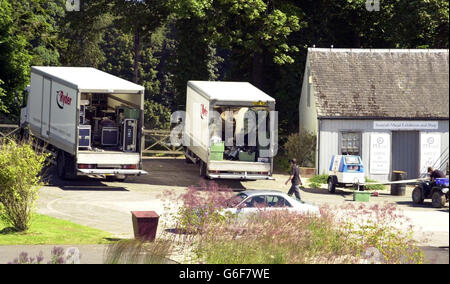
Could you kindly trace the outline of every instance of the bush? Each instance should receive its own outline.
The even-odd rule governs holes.
[[[317,175],[309,179],[308,181],[312,183],[325,184],[329,183],[328,182],[328,179],[329,175],[323,174],[319,175]]]
[[[412,230],[401,229],[398,225],[405,221],[405,217],[398,213],[394,205],[357,206],[350,204],[338,208],[322,207],[320,216],[312,216],[292,213],[288,211],[268,212],[262,212],[253,215],[244,222],[231,219],[206,224],[203,234],[199,238],[195,251],[200,260],[207,263],[222,264],[263,264],[306,263],[423,263],[423,255],[412,235]]]
[[[298,166],[310,167],[315,165],[316,141],[316,136],[308,132],[302,132],[302,134],[297,133],[289,135],[287,141],[284,145],[284,151],[287,156],[291,159],[292,158],[296,158]]]
[[[80,256],[79,252],[77,248],[70,248],[66,251],[61,247],[54,247],[51,252],[51,259],[46,264],[79,264]],[[16,258],[11,262],[7,264],[43,264],[44,259],[42,251],[35,258],[27,256],[29,254],[25,252],[21,252],[18,258]]]
[[[381,184],[377,184],[375,185],[365,185],[365,190],[369,190],[378,191],[385,190],[386,188],[386,186]],[[365,180],[365,181],[370,183],[372,182],[374,183],[378,181],[374,180],[373,180],[366,177]]]
[[[206,223],[217,222],[224,218],[217,211],[224,207],[227,200],[232,197],[232,190],[228,188],[222,188],[212,181],[208,184],[202,181],[199,187],[191,186],[188,188],[186,193],[181,196],[184,205],[179,208],[175,218],[177,222],[177,229],[189,233],[201,233],[203,230]]]
[[[17,144],[16,142],[4,140],[0,147],[0,216],[5,224],[11,225],[17,231],[25,231],[29,228],[32,210],[36,199],[38,190],[43,184],[39,175],[44,167],[49,154],[39,153],[33,149],[31,142],[27,142],[22,144]]]

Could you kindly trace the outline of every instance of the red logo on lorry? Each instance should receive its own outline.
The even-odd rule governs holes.
[[[201,117],[202,119],[208,115],[208,111],[204,105],[205,104],[201,104]]]
[[[59,91],[57,91],[57,95],[56,98],[57,104],[60,109],[63,109],[64,107],[64,105],[70,105],[72,100],[72,98],[67,94],[63,94],[65,93],[61,90]]]

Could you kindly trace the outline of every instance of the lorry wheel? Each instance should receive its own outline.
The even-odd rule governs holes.
[[[432,206],[435,208],[441,208],[445,206],[446,199],[445,194],[443,194],[440,190],[436,190],[432,195]]]
[[[59,178],[68,180],[73,179],[76,177],[75,168],[75,161],[73,157],[63,151],[58,151],[57,158],[57,168],[58,176]]]
[[[200,166],[200,177],[202,177],[206,178],[206,171],[207,171],[206,167],[206,163],[204,163],[201,159],[199,164]]]
[[[335,193],[336,189],[336,185],[333,179],[334,178],[329,178],[328,181],[328,191],[331,193]]]
[[[424,200],[423,194],[422,192],[422,188],[418,186],[413,190],[412,195],[412,199],[414,204],[423,204]]]
[[[124,182],[126,180],[127,176],[125,175],[116,175],[115,178],[116,181],[120,182]]]
[[[65,177],[64,159],[64,155],[63,152],[59,151],[57,155],[57,174],[59,178],[64,179]]]

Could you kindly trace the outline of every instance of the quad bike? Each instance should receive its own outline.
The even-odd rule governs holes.
[[[412,199],[414,204],[423,204],[425,199],[432,199],[432,206],[435,208],[440,208],[444,207],[446,203],[449,199],[449,178],[439,178],[434,181],[424,181],[419,184],[415,188],[412,193]]]

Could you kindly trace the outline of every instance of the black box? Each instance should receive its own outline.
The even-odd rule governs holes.
[[[101,144],[104,146],[116,146],[118,145],[118,141],[119,133],[118,127],[102,127],[101,140]]]
[[[123,130],[123,151],[126,152],[135,152],[136,150],[137,127],[137,120],[135,119],[124,119]]]

